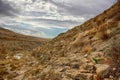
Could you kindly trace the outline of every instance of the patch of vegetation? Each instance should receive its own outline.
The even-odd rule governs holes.
[[[112,45],[109,49],[108,52],[108,56],[109,54],[111,67],[112,68],[110,72],[110,75],[114,76],[115,80],[117,80],[117,79],[120,75],[120,38],[116,39],[118,40],[113,41]]]

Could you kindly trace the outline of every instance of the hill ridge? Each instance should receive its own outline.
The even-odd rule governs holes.
[[[0,51],[3,47],[7,47],[5,48],[9,50],[12,52],[14,52],[10,50],[13,48],[17,48],[16,49],[20,47],[21,47],[21,51],[24,50],[24,46],[29,46],[25,48],[27,50],[25,51],[33,49],[31,48],[33,47],[34,48],[47,42],[48,41],[50,40],[48,39],[47,39],[35,37],[24,35],[17,33],[14,32],[8,29],[2,28],[0,26]],[[23,45],[23,49],[22,47]],[[31,45],[32,44],[34,45]]]

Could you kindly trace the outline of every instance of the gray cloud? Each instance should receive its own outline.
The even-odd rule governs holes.
[[[25,34],[27,34],[39,36],[45,37],[47,32],[47,37],[51,36],[50,34],[54,34],[52,36],[55,36],[56,32],[60,31],[61,32],[64,30],[69,29],[77,25],[79,25],[86,21],[87,20],[94,17],[95,16],[101,13],[106,9],[110,7],[110,6],[116,2],[116,0],[0,0],[0,16],[13,16],[18,15],[18,17],[12,18],[10,17],[8,20],[8,17],[4,19],[3,18],[3,17],[1,19],[1,23],[4,22],[6,23],[0,26],[7,26],[7,28],[11,28],[11,29],[20,33],[21,32]],[[11,20],[10,25],[6,25],[5,24],[9,24],[7,23]],[[19,12],[20,10],[20,14],[18,14]],[[17,10],[16,8],[17,6]],[[16,25],[15,23],[16,21]],[[12,21],[13,20],[15,21]]]
[[[18,23],[14,21],[13,20],[14,24],[12,24],[12,23],[8,21],[9,22],[4,23],[6,22],[0,24],[0,27],[2,27],[13,31],[21,34],[30,35],[40,37],[45,37],[45,33],[39,30],[38,31],[38,27],[37,29],[32,26],[30,27],[32,28],[26,27],[23,25],[23,26]]]
[[[4,0],[0,0],[0,16],[15,16],[19,11],[16,9],[10,4],[13,4],[5,0],[3,1]],[[14,4],[14,6],[15,6],[15,5]]]
[[[102,13],[105,9],[109,8],[112,4],[116,2],[116,0],[74,0],[74,2],[72,2],[68,3],[64,1],[62,2],[57,2],[53,0],[49,0],[50,4],[51,2],[52,4],[57,6],[58,8],[58,12],[62,14],[70,15],[77,16],[82,16],[88,18],[86,19],[93,17],[98,14]]]
[[[57,29],[57,25],[58,26],[65,28],[64,27],[70,28],[74,26],[74,25],[78,25],[82,23],[83,22],[78,22],[69,20],[65,20],[61,21],[63,20],[58,20],[48,19],[44,19],[38,18],[40,19],[33,18],[32,19],[28,19],[25,21],[31,21],[39,23],[39,24],[42,23],[46,24],[52,27],[54,26],[55,28],[55,25]]]

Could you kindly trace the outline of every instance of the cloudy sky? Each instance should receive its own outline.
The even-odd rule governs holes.
[[[59,33],[67,31],[69,29],[73,28],[73,27],[81,24],[87,20],[101,13],[106,9],[116,2],[116,0],[0,0],[0,27],[3,27],[14,31],[19,33],[36,36],[40,37],[51,38],[52,38],[58,35]]]

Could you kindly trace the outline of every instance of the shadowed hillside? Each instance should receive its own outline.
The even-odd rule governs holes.
[[[59,35],[55,38],[39,47],[36,48],[32,51],[21,54],[14,55],[8,54],[6,56],[6,52],[2,52],[4,53],[1,55],[5,56],[1,58],[0,65],[0,78],[4,80],[6,79],[9,80],[60,80],[120,80],[120,29],[120,3],[119,1],[116,3],[110,8],[94,18],[91,19],[81,25],[77,26],[74,28],[66,32]]]
[[[49,41],[49,39],[37,38],[38,37],[27,36],[13,32],[7,29],[1,28],[0,29],[0,50],[4,49],[2,48],[9,50],[10,52],[21,51],[28,51],[32,49],[41,45],[42,45],[48,41]]]

